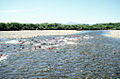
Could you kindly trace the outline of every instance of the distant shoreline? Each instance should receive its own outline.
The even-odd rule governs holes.
[[[20,31],[0,31],[0,38],[29,38],[33,37],[42,36],[55,35],[67,35],[74,34],[82,32],[83,31],[71,30],[24,30]]]
[[[0,38],[30,38],[39,36],[43,36],[56,35],[69,35],[79,33],[84,31],[70,30],[23,30],[21,31],[0,31]],[[104,36],[116,38],[120,38],[120,30],[109,30],[109,33],[104,35]]]
[[[0,23],[0,31],[12,31],[27,30],[120,30],[120,23],[119,22],[117,23],[104,23],[89,25],[91,24],[71,24],[73,25],[67,24],[53,23],[48,23],[34,24],[20,23],[12,22],[14,23]]]

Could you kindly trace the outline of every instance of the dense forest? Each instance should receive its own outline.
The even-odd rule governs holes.
[[[19,30],[120,30],[120,23],[107,23],[95,24],[91,25],[87,24],[76,24],[70,25],[66,24],[52,23],[47,23],[37,24],[33,24],[19,23],[13,22],[15,23],[0,23],[0,31],[4,31]]]

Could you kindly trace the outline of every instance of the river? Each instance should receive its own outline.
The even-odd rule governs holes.
[[[101,78],[106,79],[104,78],[113,79],[120,78],[120,40],[118,39],[113,38],[109,37],[106,37],[103,35],[109,33],[109,31],[87,31],[80,33],[71,35],[59,36],[39,36],[34,38],[20,39],[0,39],[0,54],[4,55],[0,57],[0,79],[43,79],[41,78],[50,79],[66,79],[70,78],[75,79],[79,78],[83,79],[90,78],[94,79],[97,78]]]

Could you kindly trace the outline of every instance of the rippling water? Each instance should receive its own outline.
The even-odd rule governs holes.
[[[1,39],[0,42],[0,49],[2,49],[2,51],[0,53],[2,53],[5,58],[6,55],[6,59],[1,60],[0,63],[0,78],[3,79],[9,79],[7,78],[14,79],[19,79],[17,78],[24,79],[37,79],[41,78],[56,79],[81,78],[85,79],[86,78],[120,78],[120,40],[118,39],[111,38],[107,37],[105,37],[101,34],[108,32],[102,31],[90,31],[92,32],[79,33],[79,34],[64,36],[53,36],[39,37],[27,39]],[[65,41],[60,41],[59,43],[63,44],[56,47],[53,48],[55,49],[50,50],[46,48],[44,49],[40,48],[34,49],[32,44],[31,46],[28,42],[35,41],[38,45],[41,39],[44,40],[53,41],[54,38],[55,40],[55,44],[58,44],[57,40],[62,39],[65,38],[68,40],[72,38],[74,38],[78,39],[74,44],[68,43],[70,44],[64,44]],[[10,40],[25,40],[27,43],[21,45],[17,44],[9,43],[6,44],[5,41],[9,41]],[[57,50],[57,52],[53,52],[56,50]],[[42,44],[43,46],[45,45],[43,44]]]

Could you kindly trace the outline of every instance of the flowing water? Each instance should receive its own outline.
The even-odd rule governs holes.
[[[113,79],[120,78],[120,40],[108,37],[103,36],[103,34],[106,34],[110,32],[108,31],[91,31],[89,32],[85,31],[85,32],[72,35],[62,36],[40,36],[35,38],[23,39],[0,39],[0,54],[4,55],[0,57],[0,79],[40,79],[44,78],[49,79],[69,79],[67,78],[74,79],[80,78],[82,79],[89,78],[96,79],[94,78]]]

